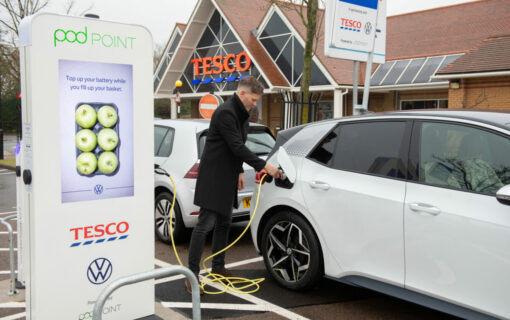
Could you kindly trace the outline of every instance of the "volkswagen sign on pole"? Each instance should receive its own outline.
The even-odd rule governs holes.
[[[373,62],[381,64],[385,62],[386,26],[386,0],[329,0],[326,2],[325,39],[325,55],[329,57],[366,62],[368,59],[368,53],[374,52]]]
[[[361,114],[368,111],[368,102],[370,83],[370,76],[366,77],[365,80],[362,105],[357,105],[358,93],[357,94],[359,61],[366,62],[366,74],[370,75],[373,62],[383,64],[385,61],[386,23],[386,0],[327,0],[325,13],[326,17],[325,30],[325,55],[329,57],[350,60],[354,60],[353,99],[353,114]]]

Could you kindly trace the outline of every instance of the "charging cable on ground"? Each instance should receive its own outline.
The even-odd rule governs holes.
[[[248,279],[240,277],[226,277],[222,275],[210,272],[212,271],[206,267],[205,263],[214,257],[228,250],[238,242],[248,230],[255,216],[258,206],[262,184],[267,175],[265,173],[260,180],[254,211],[247,225],[243,231],[233,242],[223,249],[206,258],[202,261],[202,265],[207,274],[200,282],[200,286],[205,294],[221,294],[227,292],[239,294],[251,294],[257,292],[260,288],[260,283],[266,278]],[[174,190],[172,203],[170,211],[170,224],[169,222],[171,240],[174,253],[180,265],[183,266],[183,265],[177,252],[173,236],[173,227],[171,221],[172,221],[176,197],[176,188],[175,183],[171,176],[163,169],[156,165],[155,169],[155,173],[167,176],[171,181]],[[223,285],[223,289],[219,291],[209,291],[205,290],[205,286],[214,282],[218,282]]]

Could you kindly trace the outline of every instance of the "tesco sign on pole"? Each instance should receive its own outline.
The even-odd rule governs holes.
[[[329,57],[367,62],[369,52],[374,51],[374,63],[384,63],[385,59],[386,25],[386,0],[328,0],[326,4],[325,55]]]

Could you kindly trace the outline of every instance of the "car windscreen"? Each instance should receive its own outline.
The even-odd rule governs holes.
[[[266,155],[270,153],[273,148],[275,144],[275,140],[273,136],[267,128],[263,127],[261,129],[257,128],[251,127],[248,133],[247,140],[245,144],[251,151],[258,155]]]
[[[247,138],[245,145],[253,152],[258,155],[267,155],[271,151],[275,144],[275,140],[273,136],[267,127],[261,126],[250,126]],[[198,134],[198,154],[200,159],[203,152],[207,136],[207,129]]]

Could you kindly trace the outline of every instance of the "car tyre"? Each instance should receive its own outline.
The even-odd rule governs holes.
[[[264,227],[261,247],[265,265],[271,277],[283,287],[294,290],[306,290],[311,288],[316,285],[323,275],[323,266],[321,250],[318,240],[313,230],[306,220],[294,212],[283,211],[278,213],[271,217]]]
[[[155,202],[155,232],[157,237],[162,241],[169,244],[171,243],[170,228],[170,213],[173,197],[172,193],[166,192],[162,192],[157,195]],[[172,219],[173,236],[175,243],[180,243],[183,239],[186,230],[183,222],[180,208],[176,200],[174,208],[174,213]]]

